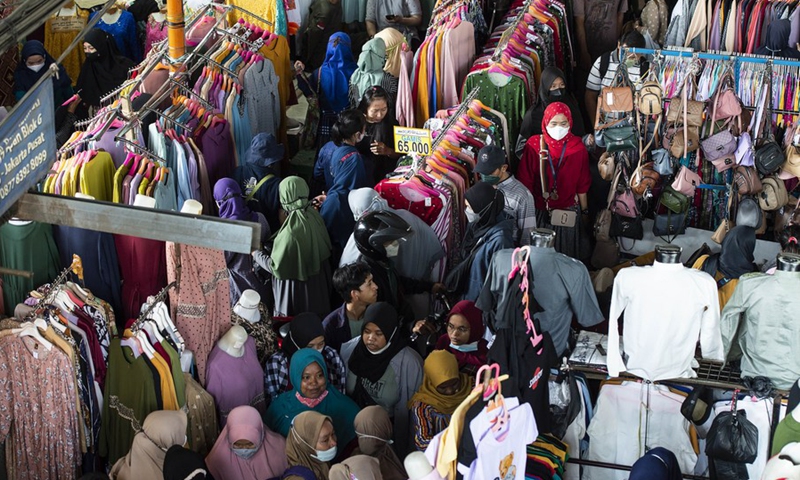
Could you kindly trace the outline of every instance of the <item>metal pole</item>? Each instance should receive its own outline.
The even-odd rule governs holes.
[[[182,0],[167,0],[167,12],[168,34],[168,49],[172,72],[176,71],[180,65],[180,61],[183,57],[185,53],[185,24],[183,6]]]

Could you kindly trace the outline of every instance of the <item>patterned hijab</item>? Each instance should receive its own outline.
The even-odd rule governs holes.
[[[338,113],[346,108],[349,104],[349,79],[357,68],[351,48],[351,39],[346,33],[338,32],[331,36],[328,43],[325,59],[319,70],[319,87],[333,111]]]
[[[557,115],[562,114],[566,116],[571,130],[573,123],[572,115],[570,109],[566,104],[559,102],[553,102],[546,107],[541,125],[542,129],[542,134],[552,155],[559,154],[564,145],[569,143],[572,138],[577,138],[570,131],[562,140],[556,140],[551,137],[547,131],[547,127],[551,120]]]
[[[376,37],[371,40],[366,42],[360,55],[358,61],[358,68],[353,74],[350,81],[357,91],[357,98],[362,98],[365,92],[372,86],[380,86],[383,80],[384,74],[384,68],[386,61],[386,45],[383,39]]]

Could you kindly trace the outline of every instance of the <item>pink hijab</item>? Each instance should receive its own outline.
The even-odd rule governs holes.
[[[261,480],[282,475],[288,467],[288,463],[285,451],[285,439],[280,435],[269,430],[262,422],[260,414],[255,408],[248,406],[241,406],[233,409],[228,416],[227,423],[211,451],[205,460],[209,470],[217,480]],[[241,458],[234,453],[232,449],[233,444],[239,440],[247,440],[253,443],[259,449],[253,456],[248,459]]]

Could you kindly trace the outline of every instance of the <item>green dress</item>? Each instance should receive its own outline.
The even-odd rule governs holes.
[[[3,283],[2,288],[4,305],[8,314],[12,313],[16,305],[23,302],[28,296],[29,292],[44,284],[53,280],[59,274],[59,254],[53,238],[51,226],[47,224],[32,222],[25,225],[16,225],[9,223],[0,226],[0,266],[13,269],[33,272],[34,276],[30,279],[24,277],[7,275],[2,276]]]

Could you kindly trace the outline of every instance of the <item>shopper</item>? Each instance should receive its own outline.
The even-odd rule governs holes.
[[[53,58],[45,49],[44,45],[36,39],[25,42],[20,52],[20,59],[14,74],[14,92],[15,98],[18,102],[27,93],[55,62]],[[52,76],[52,82],[54,110],[60,106],[73,94],[70,78],[62,65],[58,65],[58,74]]]
[[[548,66],[542,71],[540,84],[538,92],[538,102],[529,108],[523,119],[515,151],[517,157],[521,158],[524,145],[532,135],[540,135],[542,131],[541,126],[545,108],[552,102],[561,102],[567,105],[571,112],[573,120],[572,133],[580,138],[586,133],[579,105],[572,93],[567,90],[565,75],[560,69],[554,66]]]
[[[578,56],[579,64],[584,70],[588,70],[594,60],[603,53],[614,48],[616,41],[622,33],[624,15],[628,10],[628,2],[621,0],[578,0],[573,4],[575,20],[575,33],[577,37]]]
[[[227,422],[211,451],[206,458],[206,463],[215,480],[261,480],[281,475],[289,466],[285,455],[286,441],[282,436],[269,430],[264,424],[258,411],[249,405],[233,408],[227,418]]]
[[[341,0],[315,0],[311,5],[305,26],[298,37],[300,55],[305,59],[305,65],[311,70],[319,68],[325,60],[325,47],[328,43],[331,36],[342,30],[342,15]]]
[[[239,185],[243,194],[248,199],[247,205],[250,209],[263,215],[269,224],[270,231],[278,231],[280,227],[279,216],[280,207],[279,194],[279,185],[282,179],[280,163],[284,157],[285,149],[277,140],[274,135],[267,133],[258,133],[253,139],[243,164],[236,167],[232,175]]]
[[[383,85],[384,75],[384,69],[386,58],[386,49],[384,41],[379,38],[373,38],[364,44],[357,63],[358,67],[350,78],[350,103],[352,107],[357,107],[363,97],[370,88]]]
[[[756,245],[756,235],[754,227],[739,225],[731,229],[723,239],[720,252],[715,254],[701,256],[692,267],[704,271],[713,277],[717,283],[721,312],[732,295],[741,276],[758,270],[754,262],[754,253]]]
[[[543,134],[532,136],[526,144],[519,168],[520,181],[533,193],[537,210],[537,224],[542,228],[552,229],[556,232],[555,249],[559,252],[579,260],[588,259],[590,252],[588,221],[588,206],[587,193],[591,184],[587,150],[580,138],[571,133],[572,119],[569,107],[562,103],[556,102],[550,104],[545,110],[542,124]],[[551,225],[550,212],[555,209],[573,210],[581,218],[572,226],[555,226]],[[544,162],[545,187],[550,194],[547,200],[543,195],[540,161]],[[546,158],[540,158],[542,139],[546,153]]]
[[[281,480],[308,480],[312,478],[319,480],[328,480],[330,464],[337,455],[337,437],[331,418],[314,411],[308,411],[298,414],[292,422],[286,445],[286,452],[289,468]]]
[[[203,458],[200,454],[180,445],[175,445],[167,450],[165,457],[163,471],[164,480],[210,480],[214,479],[209,472],[208,468]]]
[[[335,290],[344,300],[343,305],[332,312],[324,319],[323,325],[327,347],[340,351],[343,344],[360,335],[364,313],[368,307],[377,301],[379,288],[373,281],[373,276],[369,266],[362,262],[356,262],[339,268],[334,272],[332,281]]]
[[[128,70],[134,66],[134,62],[119,52],[115,41],[110,35],[102,30],[94,28],[85,35],[83,45],[86,58],[76,84],[76,88],[84,106],[98,108],[101,104],[101,98],[118,87],[128,79]]]
[[[458,363],[459,370],[465,373],[474,374],[482,366],[487,364],[488,342],[484,338],[485,328],[482,316],[482,311],[476,307],[473,301],[463,300],[455,305],[448,314],[446,322],[446,333],[439,338],[436,346],[436,350],[444,350],[454,355]]]
[[[366,9],[366,30],[371,39],[378,33],[386,28],[394,28],[402,33],[409,44],[418,37],[417,28],[422,23],[422,12],[419,0],[367,0]]]
[[[174,445],[184,445],[186,441],[187,415],[182,411],[157,410],[151,413],[145,419],[140,432],[135,435],[130,452],[124,457],[119,459],[112,467],[109,475],[112,480],[123,480],[158,479],[163,478],[163,470],[166,451]]]
[[[379,462],[374,458],[364,455],[356,455],[348,458],[340,463],[333,466],[330,471],[330,480],[381,480],[385,478],[381,474]]]
[[[766,43],[754,52],[758,55],[763,55],[773,57],[780,57],[790,59],[800,59],[800,51],[798,51],[798,44],[793,45],[789,45],[790,34],[792,29],[791,22],[787,19],[778,19],[771,22],[767,31],[766,38]]]
[[[367,164],[372,166],[373,173],[370,180],[373,185],[379,182],[395,169],[397,161],[402,155],[395,152],[394,147],[394,127],[399,125],[394,114],[390,97],[387,91],[380,86],[370,86],[361,98],[358,108],[365,116],[366,125],[364,138],[356,146]]]
[[[392,448],[393,428],[391,420],[386,410],[379,406],[375,405],[363,408],[356,417],[354,423],[356,434],[358,438],[358,447],[353,453],[367,455],[376,458],[379,462],[383,480],[406,480],[408,476],[402,463]]]

